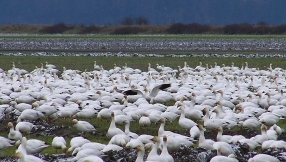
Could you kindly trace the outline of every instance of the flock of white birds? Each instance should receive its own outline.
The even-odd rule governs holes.
[[[284,69],[272,67],[271,63],[268,69],[264,70],[248,67],[247,61],[243,67],[219,65],[210,66],[201,64],[194,68],[189,67],[185,61],[183,66],[175,69],[159,64],[152,68],[150,63],[148,67],[148,72],[126,66],[119,67],[115,65],[112,69],[106,70],[101,66],[97,65],[95,60],[93,71],[84,71],[65,69],[60,73],[56,66],[46,63],[30,72],[13,66],[10,70],[0,70],[0,120],[4,120],[10,114],[17,115],[17,120],[7,123],[10,130],[5,138],[0,136],[0,151],[13,145],[18,145],[14,156],[25,162],[36,161],[45,161],[34,155],[49,146],[43,141],[36,139],[28,139],[24,136],[33,129],[33,120],[44,119],[50,121],[62,118],[73,117],[72,121],[73,127],[81,133],[96,132],[95,125],[77,118],[105,118],[110,119],[110,124],[106,135],[111,138],[108,144],[97,143],[80,136],[67,141],[62,136],[54,137],[51,146],[56,149],[62,149],[63,153],[69,153],[73,155],[71,161],[98,162],[103,161],[101,157],[105,152],[122,150],[125,146],[139,150],[136,162],[144,161],[169,162],[177,161],[171,156],[182,146],[188,147],[198,143],[196,146],[208,150],[216,150],[217,155],[211,158],[210,162],[233,162],[238,161],[233,148],[232,144],[237,143],[246,146],[251,150],[261,147],[261,149],[276,148],[286,149],[286,142],[278,139],[284,130],[278,124],[279,120],[283,120],[286,115],[285,79],[286,73]],[[153,123],[160,123],[157,137],[147,134],[136,134],[129,129],[130,122],[139,122],[140,126],[147,127]],[[261,129],[261,134],[248,138],[241,135],[223,135],[223,129],[231,129],[238,126],[250,129]],[[181,127],[190,131],[190,135],[188,136],[170,131],[164,130],[165,122],[177,121]],[[277,157],[261,153],[249,158],[247,162],[278,162]],[[214,130],[218,132],[216,139],[206,139],[204,135],[205,130]],[[117,124],[125,124],[125,130],[118,129]],[[176,104],[169,106],[164,104],[172,100]],[[145,152],[146,147],[152,148],[150,152]]]

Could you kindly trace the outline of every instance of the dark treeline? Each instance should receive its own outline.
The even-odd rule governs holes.
[[[176,23],[169,25],[148,25],[146,22],[140,25],[136,24],[126,25],[111,26],[83,25],[73,25],[65,24],[61,23],[52,25],[25,25],[27,24],[19,25],[0,25],[0,33],[23,33],[46,34],[250,34],[255,35],[282,34],[286,34],[286,24],[276,25],[268,25],[263,22],[256,24],[240,23],[242,24],[231,24],[223,26],[219,26],[200,24],[194,23],[186,24],[180,23]]]

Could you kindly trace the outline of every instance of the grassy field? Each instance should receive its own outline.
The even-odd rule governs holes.
[[[102,65],[104,69],[108,70],[114,67],[114,63],[121,68],[126,62],[129,67],[136,68],[146,71],[149,63],[151,63],[152,67],[155,69],[156,63],[178,69],[178,65],[183,67],[185,60],[190,67],[196,67],[201,61],[203,66],[207,65],[206,64],[214,66],[215,61],[219,65],[231,66],[232,61],[235,66],[241,67],[242,63],[248,62],[249,66],[250,67],[262,69],[267,69],[267,68],[271,62],[273,68],[278,67],[285,69],[286,67],[286,59],[282,58],[221,58],[199,57],[98,57],[76,56],[72,56],[68,57],[62,56],[57,57],[53,56],[47,56],[43,57],[35,56],[24,56],[26,57],[18,56],[0,56],[0,67],[4,70],[8,70],[12,68],[12,62],[15,62],[16,67],[25,69],[31,71],[35,69],[35,66],[40,67],[42,62],[44,64],[47,62],[56,65],[57,69],[62,70],[64,66],[68,69],[75,69],[83,71],[85,70],[89,71],[93,70],[94,61],[97,61],[97,65]]]
[[[191,58],[193,57],[186,58],[182,58],[164,57],[160,58],[150,57],[141,57],[143,58],[135,57],[85,57],[81,56],[67,57],[56,57],[52,56],[42,57],[27,56],[23,57],[17,56],[0,56],[0,67],[4,70],[8,70],[12,68],[12,62],[15,62],[16,67],[25,69],[29,71],[35,70],[35,66],[41,67],[41,63],[45,64],[45,62],[56,65],[58,69],[62,70],[64,66],[68,69],[73,69],[92,71],[94,62],[96,60],[98,65],[103,65],[104,69],[112,69],[115,63],[117,67],[118,66],[123,66],[126,62],[129,67],[136,68],[146,71],[150,62],[155,69],[156,63],[178,69],[178,65],[182,67],[185,61],[192,67],[196,67],[201,61],[203,65],[209,64],[213,66],[216,61],[220,66],[224,64],[229,67],[233,61],[235,65],[240,67],[243,63],[248,62],[250,67],[254,67],[262,69],[267,69],[267,68],[271,62],[273,64],[273,68],[277,67],[286,68],[286,60],[279,58],[213,58],[201,57]],[[146,133],[156,135],[159,125],[151,126],[147,128],[140,128],[137,122],[133,122],[131,126],[130,130],[137,133]],[[107,132],[109,125],[110,121],[93,119],[89,119],[88,121],[96,126],[97,132]],[[103,135],[99,135],[87,134],[86,137],[92,141],[104,143],[108,143],[109,139]],[[184,134],[188,134],[188,131],[181,129],[178,125],[176,120],[172,123],[168,123],[164,129],[169,130],[176,132],[184,132]],[[35,136],[31,134],[27,138],[38,138],[43,140],[50,144],[53,138],[52,136]],[[11,148],[0,151],[0,156],[9,156],[13,154],[15,150],[15,147],[11,147]],[[71,119],[67,119],[63,122],[55,121],[54,125],[64,125],[72,127],[71,123]],[[51,154],[56,151],[49,146],[44,152],[45,153]],[[4,129],[6,130],[1,130],[0,135],[7,137],[8,129]],[[77,134],[78,132],[72,128],[72,134]],[[66,141],[69,143],[71,137],[66,137]],[[4,122],[0,124],[8,124]],[[285,126],[284,121],[280,121],[284,124]],[[122,128],[124,126],[119,126]]]
[[[41,34],[37,35],[25,34],[3,34],[5,35],[0,35],[0,38],[162,38],[166,39],[175,38],[180,39],[184,38],[189,39],[195,38],[202,39],[206,38],[207,39],[211,38],[212,39],[216,38],[219,39],[231,38],[246,39],[254,39],[273,38],[286,38],[286,35],[231,35],[209,34],[211,35],[203,34],[186,34],[166,35],[162,34],[154,35],[105,35],[89,34],[85,35],[79,34],[57,34],[51,35]]]

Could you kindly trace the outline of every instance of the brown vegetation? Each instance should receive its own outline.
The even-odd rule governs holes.
[[[124,25],[112,26],[82,25],[72,25],[60,23],[59,24],[47,25],[38,25],[18,24],[0,25],[0,33],[7,33],[30,34],[254,34],[286,34],[286,24],[278,25],[274,26],[263,23],[259,23],[254,25],[245,23],[237,24],[231,24],[223,26],[215,26],[203,24],[199,24],[195,23],[187,24],[178,23],[167,25]]]

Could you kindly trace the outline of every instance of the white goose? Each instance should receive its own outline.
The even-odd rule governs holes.
[[[151,160],[156,161],[161,161],[160,159],[160,155],[158,153],[158,149],[160,140],[158,136],[154,136],[154,138],[152,140],[155,142],[152,144],[152,148],[148,155],[146,160],[153,161]]]
[[[114,112],[111,112],[111,120],[110,125],[109,127],[106,135],[108,136],[106,137],[112,137],[118,134],[125,134],[121,129],[117,128],[115,123],[114,116]]]
[[[61,136],[57,136],[53,138],[52,143],[52,147],[56,150],[56,154],[58,149],[62,149],[64,154],[65,153],[67,152],[67,148],[65,139]]]
[[[218,131],[216,139],[217,141],[221,141],[229,143],[232,137],[231,135],[223,135],[223,129],[221,126],[217,127],[216,131],[217,130]]]
[[[227,156],[231,154],[235,154],[234,150],[232,149],[231,145],[226,142],[215,142],[213,145],[213,149],[217,151],[217,155],[220,155]]]
[[[17,131],[20,131],[22,133],[30,133],[31,131],[35,126],[35,125],[29,122],[24,121],[22,122],[18,122],[15,127],[16,132]]]
[[[39,119],[39,118],[43,118],[44,116],[44,114],[39,111],[32,109],[27,109],[25,110],[24,110],[18,118],[17,121],[17,123],[23,120],[29,120],[33,121]]]
[[[123,122],[125,125],[125,134],[130,137],[133,138],[138,138],[138,134],[134,133],[130,131],[130,122],[128,120],[124,120]]]
[[[75,148],[73,152],[72,151],[72,155],[75,155],[80,151],[84,149],[93,149],[97,152],[98,152],[102,151],[106,145],[107,144],[103,144],[95,142],[88,142],[90,143],[86,143],[84,144],[80,147]],[[101,154],[103,152],[99,153]]]
[[[143,157],[144,159],[145,151],[144,146],[142,145],[138,145],[136,148],[138,151],[137,157],[135,161],[136,162],[144,162]],[[155,160],[157,161],[144,161],[147,162],[161,162],[159,161]]]
[[[13,146],[12,144],[15,142],[7,138],[0,136],[0,150],[5,149],[5,148]]]
[[[18,158],[20,162],[45,162],[45,160],[43,160],[35,156],[31,155],[29,155],[20,151],[18,153],[17,151],[14,155],[14,157]]]
[[[146,94],[144,93],[139,90],[130,90],[124,91],[124,94],[129,95],[142,95],[140,96],[144,97],[149,101],[152,99],[150,98],[154,98],[158,95],[159,91],[163,90],[171,86],[171,84],[161,84],[159,85],[158,85],[152,88],[152,90],[148,93],[150,94]]]
[[[277,159],[277,158],[267,154],[258,154],[253,157],[249,159],[248,158],[248,162],[279,162],[281,161]]]
[[[73,127],[75,127],[75,129],[83,134],[85,132],[92,132],[96,131],[95,127],[93,125],[86,121],[78,121],[77,119],[73,119],[72,122]]]
[[[213,144],[216,142],[210,139],[205,139],[204,132],[205,130],[202,125],[197,126],[199,127],[200,133],[199,139],[199,143],[198,147],[205,148],[203,149],[212,150],[213,148]]]
[[[210,117],[209,110],[206,108],[204,108],[203,111],[205,115],[203,118],[204,123],[204,127],[208,128],[209,129],[215,129],[220,126],[223,126],[225,123],[224,124],[225,120],[221,119],[210,119]]]
[[[14,126],[12,122],[9,122],[7,125],[8,129],[9,127],[9,132],[8,137],[9,139],[17,141],[22,139],[22,133],[21,132],[14,129]]]
[[[26,137],[23,137],[21,140],[16,142],[16,145],[18,145],[20,141],[20,144],[17,150],[16,151],[16,152],[20,152],[28,154],[33,154],[42,152],[43,150],[49,146],[47,143],[41,140],[35,139],[29,139],[28,141]]]
[[[181,109],[181,113],[178,123],[179,121],[179,124],[182,128],[187,129],[188,129],[188,130],[192,128],[192,127],[197,125],[198,124],[190,119],[186,118],[185,117],[185,108],[183,104],[178,104],[180,111]]]
[[[261,127],[261,134],[255,136],[250,139],[252,140],[260,144],[261,144],[265,141],[269,139],[268,138],[266,131],[267,131],[267,127],[266,126],[262,124]]]
[[[190,129],[189,134],[190,132],[190,137],[195,138],[193,139],[198,139],[200,135],[200,131],[198,127],[199,126],[194,126]]]
[[[240,162],[235,158],[237,157],[233,154],[231,154],[227,156],[222,156],[218,155],[213,157],[210,161],[211,162]]]
[[[77,149],[75,148],[80,147],[86,143],[90,143],[90,140],[84,138],[80,136],[81,137],[75,137],[71,139],[70,144],[70,149],[69,147],[68,152],[71,152],[75,150],[73,149]]]
[[[167,140],[168,140],[167,136],[164,136],[163,139],[163,147],[162,151],[160,155],[160,160],[164,161],[165,162],[174,162],[174,158],[169,154],[167,147]]]
[[[94,155],[90,155],[86,157],[84,157],[82,158],[77,161],[78,162],[105,162],[98,156]]]
[[[11,101],[10,104],[11,105],[16,109],[21,112],[25,110],[26,109],[32,109],[33,106],[31,104],[25,103],[19,103],[19,104],[15,101]]]
[[[100,152],[90,148],[88,148],[86,149],[80,150],[76,155],[75,157],[71,159],[71,162],[75,162],[80,160],[81,159],[92,155],[97,156],[101,155],[100,154]]]

